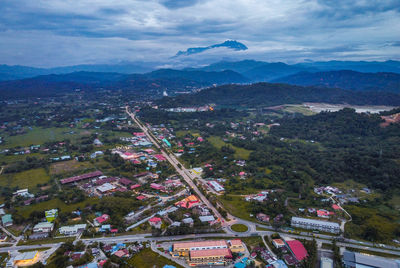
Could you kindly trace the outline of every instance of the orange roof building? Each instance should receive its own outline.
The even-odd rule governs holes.
[[[175,205],[180,207],[187,208],[191,208],[196,205],[200,202],[198,198],[194,195],[190,195],[182,200],[175,203]]]

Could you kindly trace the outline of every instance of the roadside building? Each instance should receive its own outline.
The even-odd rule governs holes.
[[[320,268],[333,268],[333,260],[329,258],[325,257],[321,257],[320,264]]]
[[[154,218],[150,218],[148,222],[149,222],[150,225],[156,228],[160,229],[161,227],[162,222],[161,218],[157,217],[152,217]]]
[[[109,220],[110,216],[108,214],[104,214],[94,219],[94,224],[95,226],[99,226],[103,223]]]
[[[245,252],[245,248],[243,242],[239,239],[235,239],[228,241],[229,248],[232,252],[237,253],[241,253]]]
[[[86,228],[86,224],[75,224],[77,225],[67,226],[63,226],[59,228],[59,233],[65,235],[75,235],[79,233],[84,231]]]
[[[286,245],[282,239],[273,239],[272,242],[273,245],[277,248],[285,247]]]
[[[5,228],[6,227],[13,225],[12,215],[11,214],[7,214],[3,216],[2,217],[2,224]]]
[[[325,221],[312,219],[296,217],[292,217],[291,222],[291,226],[294,227],[308,229],[318,230],[326,232],[335,233],[339,233],[340,231],[340,226],[338,223],[334,222]]]
[[[175,243],[173,244],[171,253],[173,257],[188,257],[190,251],[200,250],[211,249],[228,249],[228,245],[226,241],[224,240],[217,240],[211,241],[210,239],[210,241],[180,242]]]
[[[343,256],[343,264],[345,268],[356,268],[360,267],[365,268],[397,268],[400,266],[398,261],[396,260],[381,257],[370,255],[354,252],[348,251],[344,251]]]
[[[297,240],[289,240],[291,241],[286,241],[286,243],[288,246],[288,247],[295,257],[299,262],[306,258],[307,258],[308,254],[306,250],[301,242]]]
[[[225,191],[224,187],[219,183],[218,182],[213,180],[214,181],[210,181],[208,182],[209,186],[213,188],[216,192],[221,193]]]
[[[28,251],[30,252],[26,252],[18,254],[14,259],[14,266],[27,266],[32,265],[38,261],[39,257],[39,252],[37,251]]]
[[[50,222],[40,222],[34,226],[33,229],[33,233],[38,233],[43,232],[48,233],[52,231],[54,227],[54,224]]]
[[[214,249],[198,250],[190,251],[190,256],[188,262],[188,264],[191,266],[216,265],[225,265],[231,262],[233,257],[232,256],[231,250],[224,248],[221,249]]]

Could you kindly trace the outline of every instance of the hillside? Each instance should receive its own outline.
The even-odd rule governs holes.
[[[225,85],[214,88],[209,88],[194,94],[186,95],[182,95],[172,98],[165,98],[159,101],[161,105],[172,107],[182,105],[199,105],[211,103],[219,105],[248,107],[265,106],[271,106],[283,104],[290,104],[306,102],[346,103],[358,105],[389,105],[396,106],[400,105],[400,95],[392,93],[374,92],[358,92],[332,88],[310,87],[296,86],[285,84],[257,83],[250,85]]]
[[[152,97],[160,97],[164,89],[168,89],[169,93],[173,94],[177,91],[210,86],[214,84],[219,84],[242,83],[249,80],[241,75],[232,71],[215,72],[195,71],[183,71],[167,69],[162,69],[145,74],[132,74],[130,75],[118,73],[90,72],[76,72],[67,74],[49,75],[44,75],[20,80],[4,81],[0,82],[0,98],[6,99],[10,98],[31,97],[39,97],[54,96],[73,91],[78,88],[88,90],[95,90],[99,88],[115,90],[120,89],[128,91],[133,91],[143,95],[149,95],[150,91]]]
[[[392,73],[363,73],[347,70],[342,71],[318,72],[315,73],[303,72],[273,80],[273,82],[286,83],[295,85],[312,86],[312,85],[356,90],[377,91],[385,91],[397,93],[400,93],[400,74]]]

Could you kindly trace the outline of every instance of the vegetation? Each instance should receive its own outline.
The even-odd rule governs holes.
[[[176,267],[181,267],[181,266],[174,262],[154,252],[150,249],[148,248],[144,249],[140,252],[136,254],[126,262],[131,267],[150,267],[161,268],[166,265],[172,265]]]
[[[244,232],[248,231],[248,227],[246,225],[242,224],[235,224],[231,226],[231,229],[236,232]]]

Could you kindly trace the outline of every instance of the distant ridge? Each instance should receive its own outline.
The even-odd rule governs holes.
[[[228,40],[224,42],[219,44],[215,44],[210,46],[204,47],[199,47],[189,48],[185,51],[180,51],[174,56],[177,57],[182,56],[186,56],[203,52],[211,49],[220,47],[224,47],[238,51],[243,50],[247,50],[248,48],[244,44],[239,42],[235,40]]]

